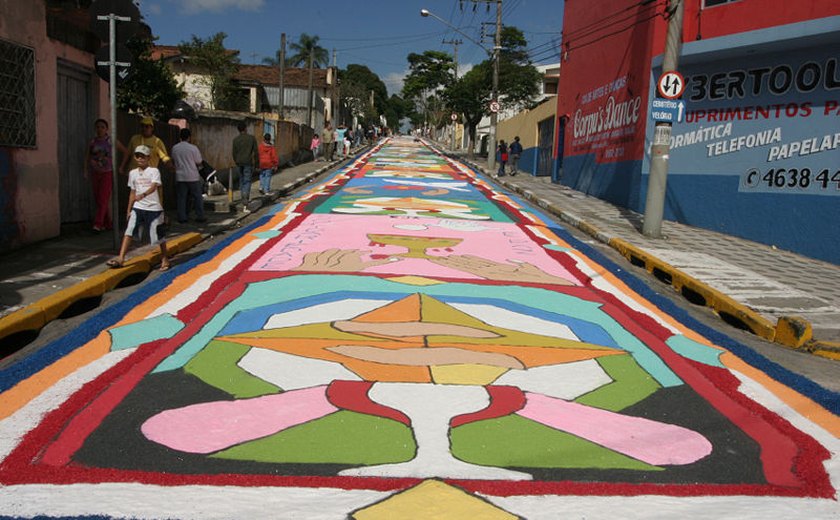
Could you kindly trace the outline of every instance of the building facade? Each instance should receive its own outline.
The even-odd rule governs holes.
[[[108,85],[95,74],[94,55],[101,43],[89,30],[89,16],[82,2],[68,2],[0,0],[0,104],[0,252],[59,235],[62,225],[90,221],[93,209],[91,184],[83,175],[86,144],[93,135],[94,119],[109,115]]]
[[[840,230],[840,69],[840,2],[829,0],[790,2],[782,0],[684,0],[683,36],[678,68],[685,79],[686,89],[671,132],[665,218],[761,242],[833,263],[840,263]],[[554,181],[642,213],[644,209],[654,130],[652,104],[657,97],[656,82],[660,76],[667,24],[666,6],[662,2],[566,0],[557,119],[557,148]]]

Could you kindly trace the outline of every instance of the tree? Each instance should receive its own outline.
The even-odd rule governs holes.
[[[530,107],[539,91],[540,74],[533,66],[527,56],[527,42],[521,30],[515,27],[504,27],[500,36],[501,44],[499,64],[499,74],[498,93],[500,105],[504,108],[522,109]],[[445,93],[449,106],[463,117],[470,139],[470,154],[475,148],[476,128],[482,118],[490,115],[489,106],[492,96],[492,60],[488,59],[474,67],[453,85],[448,88]]]
[[[226,49],[223,42],[227,35],[223,31],[204,39],[192,34],[191,41],[179,43],[179,50],[185,56],[193,66],[207,74],[206,83],[210,90],[213,107],[220,110],[243,111],[248,110],[248,100],[246,95],[236,84],[233,79],[239,67],[239,59],[236,52]]]
[[[428,122],[430,117],[433,113],[437,98],[436,92],[453,84],[455,67],[452,56],[444,52],[427,50],[422,54],[410,53],[407,58],[410,72],[405,79],[402,91],[403,99],[412,103],[413,109],[408,115],[415,127]]]
[[[399,96],[393,93],[387,101],[383,113],[386,119],[388,127],[397,130],[401,127],[401,123],[404,118],[406,118],[411,111],[409,104]]]
[[[117,91],[117,105],[121,110],[149,115],[157,119],[168,119],[177,101],[184,98],[184,92],[179,86],[171,71],[162,60],[151,60],[151,51],[155,38],[151,35],[151,31],[147,26],[143,26],[143,30],[138,31],[135,36],[126,42],[126,46],[135,58],[131,68],[131,72],[125,82],[121,83]]]
[[[382,80],[365,65],[351,64],[344,70],[339,71],[339,79],[341,83],[341,97],[352,113],[361,117],[363,125],[378,124],[379,115],[385,111],[387,100],[387,88]]]
[[[300,37],[298,42],[289,44],[292,54],[287,56],[286,65],[292,67],[309,67],[310,51],[312,52],[312,67],[319,68],[326,67],[329,62],[329,54],[327,50],[319,45],[319,36],[313,36],[303,33]],[[273,64],[276,65],[279,63],[279,50]]]

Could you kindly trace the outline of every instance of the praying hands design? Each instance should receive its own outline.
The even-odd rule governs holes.
[[[573,285],[573,283],[563,278],[549,274],[530,263],[510,259],[508,264],[470,255],[450,255],[441,257],[430,257],[430,261],[442,266],[470,273],[488,280],[503,281],[512,281],[530,283],[537,283],[557,285]]]
[[[361,272],[367,268],[389,263],[396,260],[392,258],[378,259],[363,261],[362,257],[371,251],[356,249],[350,249],[344,250],[336,248],[332,248],[323,251],[307,253],[304,257],[302,263],[297,267],[292,270],[297,271],[320,272]]]

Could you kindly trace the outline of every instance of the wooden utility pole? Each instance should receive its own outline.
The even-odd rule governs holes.
[[[284,119],[284,101],[285,65],[286,57],[285,59],[286,33],[281,33],[281,39],[279,57],[279,87],[278,110],[279,121]]]
[[[463,44],[463,40],[457,39],[451,40],[443,40],[442,44],[453,44],[454,77],[454,79],[457,83],[458,77],[458,46]],[[450,148],[453,152],[456,148],[455,137],[455,132],[457,123],[455,119],[450,121],[451,127]]]
[[[309,67],[308,90],[308,114],[307,123],[310,127],[315,128],[312,122],[313,104],[313,82],[314,70],[313,66],[314,52],[314,47],[310,49],[309,56]]]

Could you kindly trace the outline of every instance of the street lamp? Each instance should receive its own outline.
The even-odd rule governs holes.
[[[492,57],[493,51],[487,49],[479,42],[457,28],[444,19],[433,13],[427,9],[421,9],[420,13],[422,17],[432,17],[451,28],[453,30],[457,32],[481,48]]]
[[[496,25],[495,44],[492,50],[487,49],[480,43],[444,19],[436,15],[427,9],[420,9],[421,16],[426,17],[430,16],[436,19],[460,34],[487,52],[493,61],[493,72],[491,102],[497,101],[498,93],[499,65],[500,36],[501,32],[501,0],[496,0],[497,6],[497,16]],[[491,112],[491,116],[488,151],[488,168],[491,172],[495,172],[495,152],[496,140],[497,112]]]

